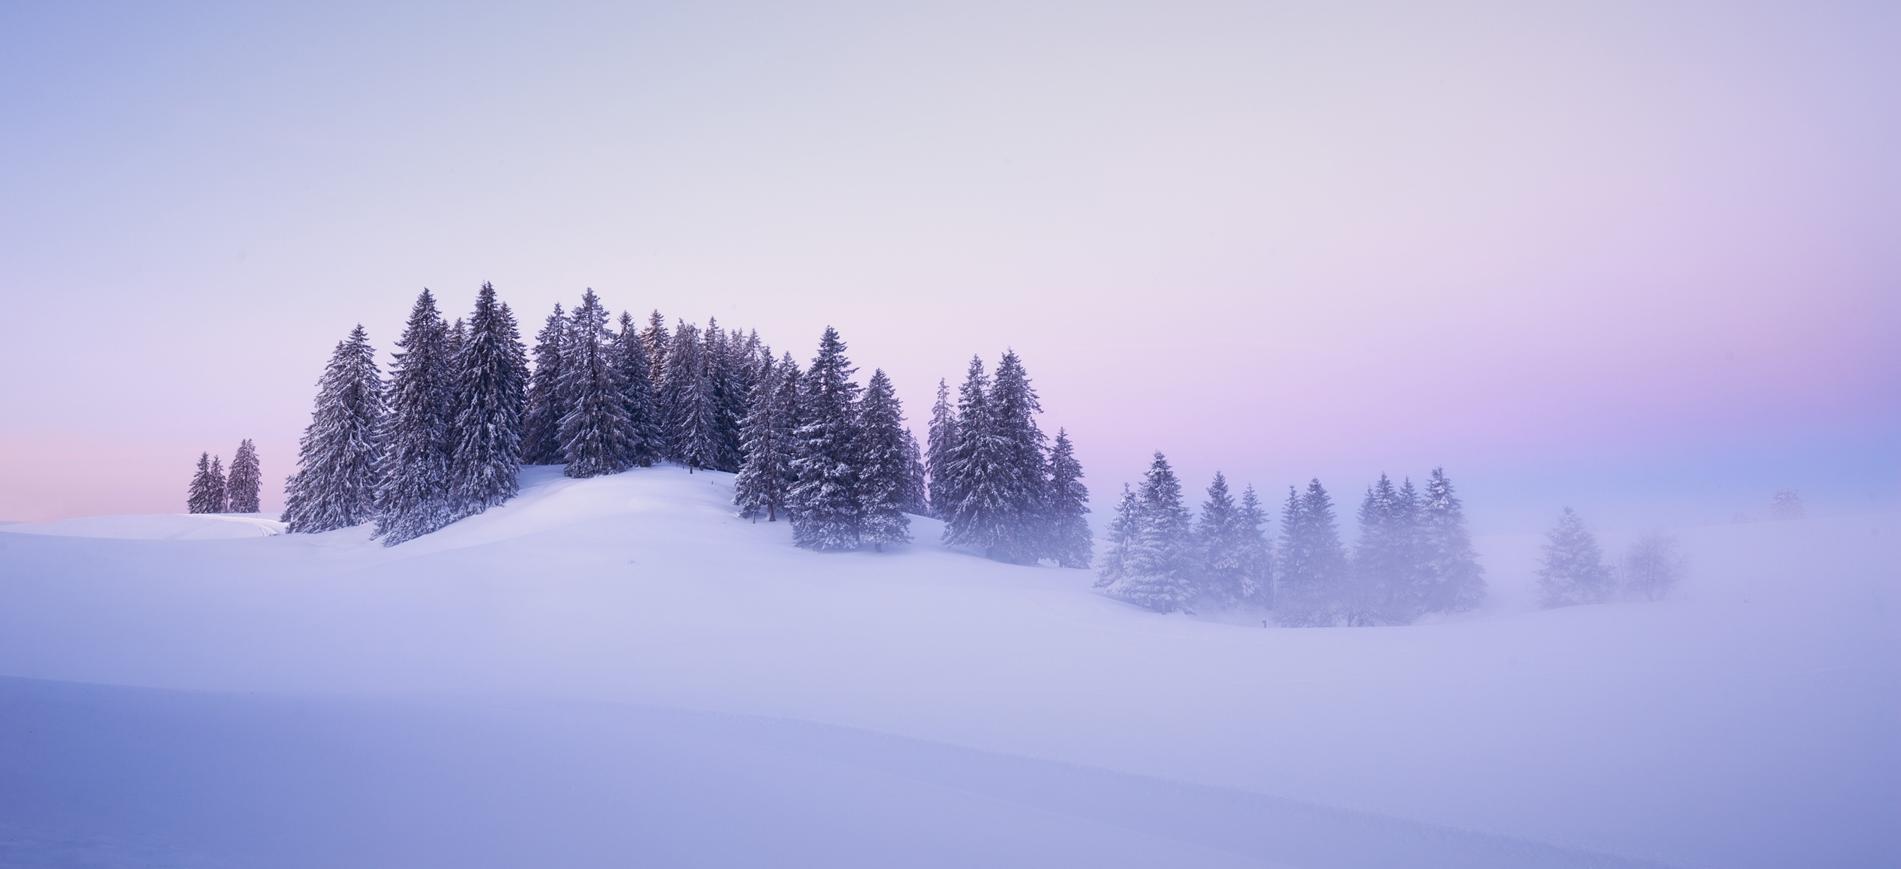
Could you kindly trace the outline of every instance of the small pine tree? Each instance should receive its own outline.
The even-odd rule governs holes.
[[[905,430],[905,446],[907,458],[906,487],[904,497],[905,511],[916,515],[929,516],[927,473],[921,448],[915,436],[910,430]]]
[[[258,457],[252,440],[247,438],[242,440],[234,455],[226,482],[229,512],[246,514],[260,512],[259,502],[261,482],[261,472]]]
[[[799,398],[799,423],[795,431],[793,468],[796,480],[789,495],[795,543],[804,548],[826,551],[849,550],[860,547],[864,528],[859,502],[855,410],[858,387],[850,379],[855,370],[845,354],[846,345],[829,325],[821,337],[818,353],[804,376]]]
[[[1111,589],[1118,597],[1162,613],[1171,612],[1188,607],[1195,597],[1191,519],[1183,501],[1180,483],[1163,454],[1157,451],[1137,495],[1137,527],[1123,570],[1125,576]]]
[[[380,477],[380,436],[384,412],[382,383],[366,333],[360,324],[336,348],[320,382],[312,420],[300,440],[298,467],[287,482],[284,520],[292,533],[316,533],[356,525],[373,518],[376,485]]]
[[[564,461],[559,424],[570,408],[563,393],[563,348],[567,341],[568,318],[558,302],[537,336],[533,354],[535,363],[527,394],[526,410],[522,426],[521,445],[522,461],[527,464],[557,464]]]
[[[1474,609],[1482,603],[1486,594],[1486,584],[1466,527],[1462,504],[1443,468],[1434,468],[1416,508],[1414,546],[1415,544],[1412,597],[1419,612],[1456,612]]]
[[[1651,532],[1640,537],[1626,554],[1621,567],[1621,578],[1627,596],[1655,601],[1666,597],[1682,578],[1686,563],[1675,537],[1659,532]]]
[[[228,511],[228,497],[227,484],[220,456],[213,456],[209,469],[208,491],[209,497],[209,509],[204,512],[215,513],[223,513]]]
[[[425,288],[417,299],[399,343],[388,386],[382,461],[384,474],[377,491],[376,536],[387,545],[395,545],[441,528],[457,517],[449,501],[450,428],[452,419],[452,372],[447,324],[443,321],[431,293]]]
[[[1267,515],[1253,487],[1249,485],[1243,490],[1239,515],[1239,532],[1241,539],[1239,562],[1242,585],[1242,597],[1244,601],[1264,608],[1273,606],[1272,554],[1267,535]]]
[[[198,514],[215,512],[212,491],[212,479],[209,452],[202,452],[188,489],[187,507],[189,513]]]
[[[909,520],[904,511],[910,461],[905,442],[901,406],[888,376],[878,368],[869,380],[859,405],[855,440],[858,481],[857,492],[862,542],[882,552],[885,544],[909,543]]]
[[[455,402],[449,462],[449,495],[455,517],[468,516],[505,503],[518,492],[519,469],[523,459],[523,425],[527,408],[528,366],[517,323],[508,305],[498,302],[493,286],[485,282],[479,291],[468,331],[453,364]]]
[[[1580,604],[1599,603],[1609,600],[1614,589],[1611,572],[1603,561],[1601,550],[1595,538],[1572,508],[1563,509],[1559,522],[1548,535],[1539,576],[1543,605],[1548,608]]]
[[[1097,588],[1113,589],[1127,574],[1140,525],[1140,502],[1135,491],[1125,483],[1108,531],[1108,544],[1095,584]]]
[[[1049,492],[1046,503],[1047,553],[1059,566],[1071,568],[1088,568],[1092,560],[1093,538],[1085,517],[1088,512],[1088,490],[1082,481],[1083,471],[1074,453],[1074,447],[1065,429],[1060,429],[1050,451],[1048,478]]]
[[[769,522],[776,521],[786,510],[789,489],[793,483],[794,419],[798,387],[797,370],[789,353],[779,364],[766,366],[755,386],[750,412],[742,424],[746,455],[745,462],[735,479],[735,502],[742,518],[756,519],[763,515]]]
[[[1290,626],[1324,626],[1339,624],[1344,616],[1344,595],[1348,566],[1345,549],[1340,541],[1331,498],[1316,478],[1311,481],[1304,495],[1290,488],[1288,503],[1283,512],[1283,544],[1281,548],[1276,600],[1280,623]]]
[[[1402,587],[1407,569],[1408,544],[1404,537],[1402,508],[1398,491],[1387,475],[1382,474],[1377,482],[1368,488],[1359,511],[1360,533],[1352,563],[1344,616],[1348,625],[1360,626],[1410,622],[1409,608],[1403,602]]]
[[[1246,579],[1243,566],[1244,546],[1242,519],[1223,474],[1217,472],[1210,485],[1195,528],[1194,539],[1196,561],[1195,574],[1198,598],[1217,608],[1230,608],[1240,603],[1246,595]]]
[[[952,505],[959,500],[952,484],[953,480],[950,467],[958,436],[958,421],[954,405],[950,402],[947,381],[940,379],[927,431],[925,464],[930,515],[939,519],[947,518]]]
[[[607,311],[590,287],[570,316],[566,342],[562,349],[563,375],[561,390],[569,402],[567,413],[560,418],[559,431],[566,476],[582,478],[618,472],[628,467],[635,450],[634,424],[628,417],[620,371],[613,358],[607,326]]]

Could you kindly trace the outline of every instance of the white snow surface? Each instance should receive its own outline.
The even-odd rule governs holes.
[[[788,527],[732,518],[729,475],[658,468],[580,482],[534,467],[514,502],[392,549],[368,540],[368,528],[281,537],[256,517],[125,517],[0,527],[0,866],[1626,866],[1896,866],[1901,784],[1901,516],[1719,526],[1684,533],[1693,572],[1672,600],[1535,611],[1528,607],[1535,540],[1480,541],[1496,601],[1486,612],[1406,628],[1263,629],[1257,616],[1157,616],[1092,593],[1089,572],[999,565],[937,546],[938,524],[914,519],[915,545],[896,553],[816,554],[792,548]]]
[[[270,536],[284,533],[285,523],[257,514],[234,514],[163,514],[83,517],[49,521],[0,524],[0,533],[37,534],[55,536],[150,540],[211,540]]]

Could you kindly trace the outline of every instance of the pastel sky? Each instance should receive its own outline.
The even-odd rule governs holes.
[[[258,440],[274,510],[326,354],[358,320],[386,352],[416,292],[428,285],[459,312],[489,279],[533,329],[552,304],[594,286],[613,307],[743,325],[806,358],[825,324],[838,326],[862,369],[887,368],[920,429],[936,380],[1014,345],[1043,391],[1047,428],[1069,427],[1100,499],[1166,449],[1196,494],[1216,467],[1272,493],[1317,474],[1348,502],[1374,475],[1450,468],[1482,529],[1538,528],[1565,503],[1606,525],[1727,518],[1792,485],[1825,511],[1893,505],[1901,489],[1901,3],[1021,3],[344,4],[14,2],[0,9],[0,519],[179,510],[196,454]]]

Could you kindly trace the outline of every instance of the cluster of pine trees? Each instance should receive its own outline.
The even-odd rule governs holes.
[[[254,513],[259,510],[260,466],[253,442],[244,438],[235,453],[227,476],[220,457],[202,452],[188,489],[187,507],[189,513]]]
[[[1637,538],[1617,569],[1607,563],[1601,547],[1578,513],[1567,507],[1546,537],[1538,577],[1542,605],[1547,608],[1608,602],[1622,596],[1653,601],[1665,597],[1683,576],[1686,564],[1674,537],[1654,531]]]
[[[1331,496],[1316,478],[1302,491],[1291,488],[1282,510],[1279,548],[1270,545],[1267,515],[1252,486],[1245,487],[1237,503],[1224,476],[1217,472],[1197,517],[1184,506],[1181,483],[1164,455],[1157,452],[1139,488],[1125,487],[1109,530],[1108,547],[1097,585],[1114,595],[1161,612],[1247,605],[1273,610],[1279,623],[1292,626],[1407,624],[1427,612],[1468,610],[1484,599],[1485,583],[1463,519],[1462,505],[1442,469],[1434,469],[1422,494],[1407,479],[1396,487],[1385,474],[1369,488],[1359,510],[1360,538],[1351,553],[1342,541]]]
[[[1086,568],[1091,564],[1093,541],[1086,521],[1088,492],[1068,433],[1060,428],[1052,444],[1035,421],[1042,408],[1023,363],[1015,351],[1005,351],[993,376],[987,376],[982,359],[973,355],[953,406],[947,381],[940,381],[927,433],[925,494],[931,514],[945,521],[944,542],[981,552],[990,558],[1013,563],[1051,561],[1063,567]]]

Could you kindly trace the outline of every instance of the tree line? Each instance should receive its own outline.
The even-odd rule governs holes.
[[[188,513],[254,513],[259,511],[260,466],[253,442],[248,438],[242,440],[236,451],[227,476],[220,457],[202,451],[188,488],[187,505]]]

